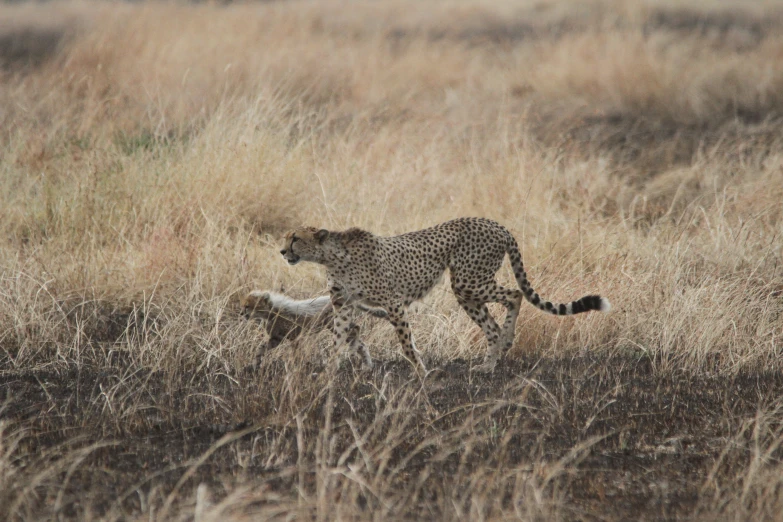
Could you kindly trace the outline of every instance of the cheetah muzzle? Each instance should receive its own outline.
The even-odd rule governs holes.
[[[289,264],[290,265],[296,265],[301,261],[301,257],[295,254],[289,249],[287,250],[281,250],[280,252]]]

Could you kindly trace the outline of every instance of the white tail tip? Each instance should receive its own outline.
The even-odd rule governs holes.
[[[610,312],[612,307],[610,302],[607,298],[603,297],[601,297],[600,311],[605,313]]]

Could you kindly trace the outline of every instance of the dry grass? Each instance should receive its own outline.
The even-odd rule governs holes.
[[[239,5],[80,3],[4,5],[0,25],[0,373],[7,394],[0,415],[0,517],[15,520],[54,518],[105,519],[504,519],[780,519],[783,268],[780,264],[783,227],[783,4],[703,1],[684,9],[678,1],[387,2],[289,2]],[[436,372],[421,384],[400,360],[391,328],[370,320],[365,337],[381,366],[370,375],[327,370],[328,334],[271,352],[257,374],[244,371],[263,341],[262,330],[236,316],[237,296],[252,288],[284,289],[299,297],[325,291],[324,275],[316,266],[289,268],[278,258],[278,239],[292,225],[361,226],[382,235],[409,231],[463,215],[491,216],[512,229],[520,243],[532,282],[543,296],[562,301],[596,291],[611,298],[614,313],[559,320],[531,310],[520,318],[515,346],[492,379],[469,370],[483,355],[483,338],[442,285],[417,308],[413,326],[419,348]]]

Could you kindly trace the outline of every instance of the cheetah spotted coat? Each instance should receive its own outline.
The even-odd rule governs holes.
[[[395,328],[406,358],[424,368],[410,332],[407,311],[412,302],[422,298],[438,283],[447,268],[450,272],[452,289],[460,305],[481,328],[489,342],[484,364],[478,369],[491,372],[501,354],[512,346],[515,326],[523,298],[543,311],[558,315],[570,315],[594,310],[609,311],[609,300],[597,295],[589,295],[566,304],[554,304],[541,298],[527,280],[517,242],[508,230],[495,221],[483,218],[459,218],[422,230],[391,237],[381,237],[357,228],[336,232],[308,227],[299,228],[287,234],[281,254],[292,265],[304,260],[325,265],[330,283],[330,293],[334,312],[335,345],[339,348],[344,344],[353,325],[353,311],[357,304],[386,310],[390,322]],[[495,276],[501,265],[507,253],[519,288],[504,288],[496,283]],[[497,324],[489,313],[486,304],[497,301],[506,307],[507,313],[502,328]],[[364,356],[366,365],[372,365],[368,355]]]

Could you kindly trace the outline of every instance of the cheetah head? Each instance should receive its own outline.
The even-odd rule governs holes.
[[[267,318],[273,308],[272,300],[269,292],[255,290],[243,297],[240,304],[241,313],[246,319],[257,318]]]
[[[286,234],[283,247],[280,252],[290,265],[294,265],[303,260],[319,263],[323,262],[325,258],[325,242],[330,234],[327,230],[310,227],[301,227]]]

